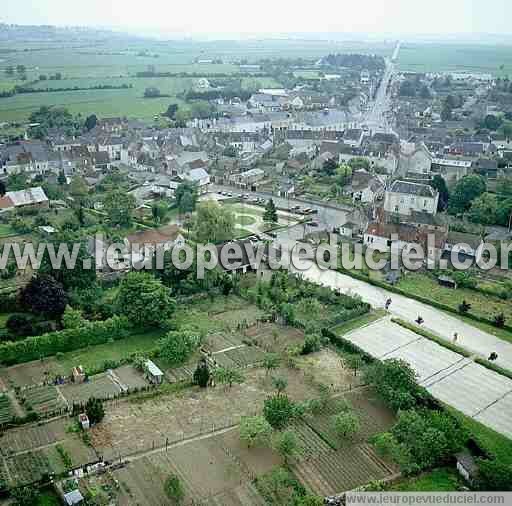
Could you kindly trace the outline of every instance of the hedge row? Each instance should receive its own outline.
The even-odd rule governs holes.
[[[395,286],[379,281],[374,280],[364,275],[340,268],[337,270],[341,273],[372,285],[417,301],[436,308],[459,316],[463,316],[473,320],[493,326],[495,326],[494,321],[490,319],[476,315],[470,312],[462,314],[459,312],[457,308],[435,301],[435,300],[405,291]],[[512,332],[512,326],[508,325],[501,327],[508,331]]]
[[[115,316],[104,321],[88,322],[78,328],[47,333],[40,336],[29,337],[21,341],[13,342],[9,341],[0,345],[0,364],[9,365],[26,362],[54,355],[60,352],[67,352],[95,345],[104,344],[110,339],[118,340],[127,336],[131,326],[126,318]]]

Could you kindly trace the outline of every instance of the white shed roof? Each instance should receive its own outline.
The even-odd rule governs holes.
[[[145,361],[145,366],[148,372],[155,377],[162,376],[165,374],[150,360]]]

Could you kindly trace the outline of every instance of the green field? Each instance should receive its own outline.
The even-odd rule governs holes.
[[[512,75],[512,47],[503,45],[484,44],[480,45],[472,44],[402,43],[399,58],[399,66],[400,70],[423,72],[433,72],[446,71],[490,73],[497,76]]]
[[[4,224],[0,224],[0,237],[5,237],[11,235],[15,233],[12,228],[8,225]]]
[[[401,480],[397,483],[390,487],[389,491],[414,492],[442,492],[455,491],[459,490],[462,484],[462,480],[454,468],[439,468],[423,474],[417,477],[413,477]]]
[[[161,329],[132,335],[125,338],[121,341],[117,341],[71,352],[64,353],[59,362],[64,371],[68,371],[77,365],[81,365],[87,370],[94,369],[106,361],[117,361],[128,357],[137,351],[146,352],[153,349],[157,346],[158,339],[165,334]]]
[[[496,315],[503,312],[508,321],[512,316],[512,306],[509,302],[498,297],[482,293],[475,290],[464,288],[457,288],[456,290],[440,286],[434,279],[426,275],[418,273],[410,273],[402,278],[397,286],[402,290],[408,293],[415,294],[420,294],[433,300],[433,301],[447,305],[457,309],[464,299],[471,304],[471,313],[491,320]]]

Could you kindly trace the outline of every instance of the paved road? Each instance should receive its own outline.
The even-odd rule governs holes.
[[[400,43],[397,43],[393,55],[392,59],[386,59],[386,66],[382,80],[373,102],[371,105],[367,114],[362,121],[373,133],[377,132],[392,133],[392,129],[387,120],[386,115],[389,110],[390,110],[391,102],[388,92],[389,85],[393,78],[395,71],[395,63],[398,58],[400,47]]]
[[[512,371],[512,345],[494,336],[460,320],[453,316],[430,306],[374,286],[332,270],[321,270],[315,265],[302,273],[305,278],[315,282],[341,291],[345,293],[349,292],[360,295],[364,301],[370,303],[373,307],[383,309],[385,302],[389,297],[393,300],[390,309],[390,314],[405,320],[414,321],[420,314],[424,320],[423,327],[437,334],[447,340],[452,340],[455,331],[459,336],[457,344],[469,351],[486,358],[494,351],[498,354],[497,364]]]

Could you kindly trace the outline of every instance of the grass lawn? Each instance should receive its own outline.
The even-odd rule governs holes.
[[[401,480],[389,488],[390,491],[419,492],[432,492],[457,491],[462,484],[462,480],[454,468],[439,468],[423,474],[422,475]]]
[[[236,214],[248,215],[255,216],[263,216],[264,210],[262,207],[261,209],[253,206],[247,205],[240,203],[234,204],[223,204],[223,206],[228,208],[231,211]]]
[[[67,372],[77,365],[81,365],[86,369],[95,369],[107,360],[119,360],[127,357],[131,354],[137,351],[148,351],[154,348],[157,344],[158,339],[166,333],[159,329],[132,335],[122,340],[65,353],[63,357],[59,359],[59,363]]]
[[[477,421],[448,406],[445,408],[450,411],[456,418],[458,418],[474,440],[486,451],[491,455],[512,466],[512,440],[483,425]]]
[[[4,224],[0,224],[0,237],[6,237],[15,234],[15,232],[11,227],[10,225]]]
[[[342,336],[355,329],[359,328],[363,326],[371,323],[385,316],[386,312],[383,310],[375,310],[361,316],[340,324],[332,328],[332,332],[339,336]]]
[[[256,223],[256,219],[252,216],[248,215],[236,215],[235,220],[235,222],[239,225],[245,226],[246,225],[252,225]]]
[[[490,319],[499,313],[503,312],[507,320],[512,319],[512,305],[510,302],[485,294],[480,293],[470,289],[462,288],[452,289],[440,286],[437,281],[424,274],[414,273],[410,273],[402,278],[399,282],[397,286],[406,292],[427,297],[439,303],[445,304],[456,309],[465,300],[472,305],[471,312],[476,315]]]

